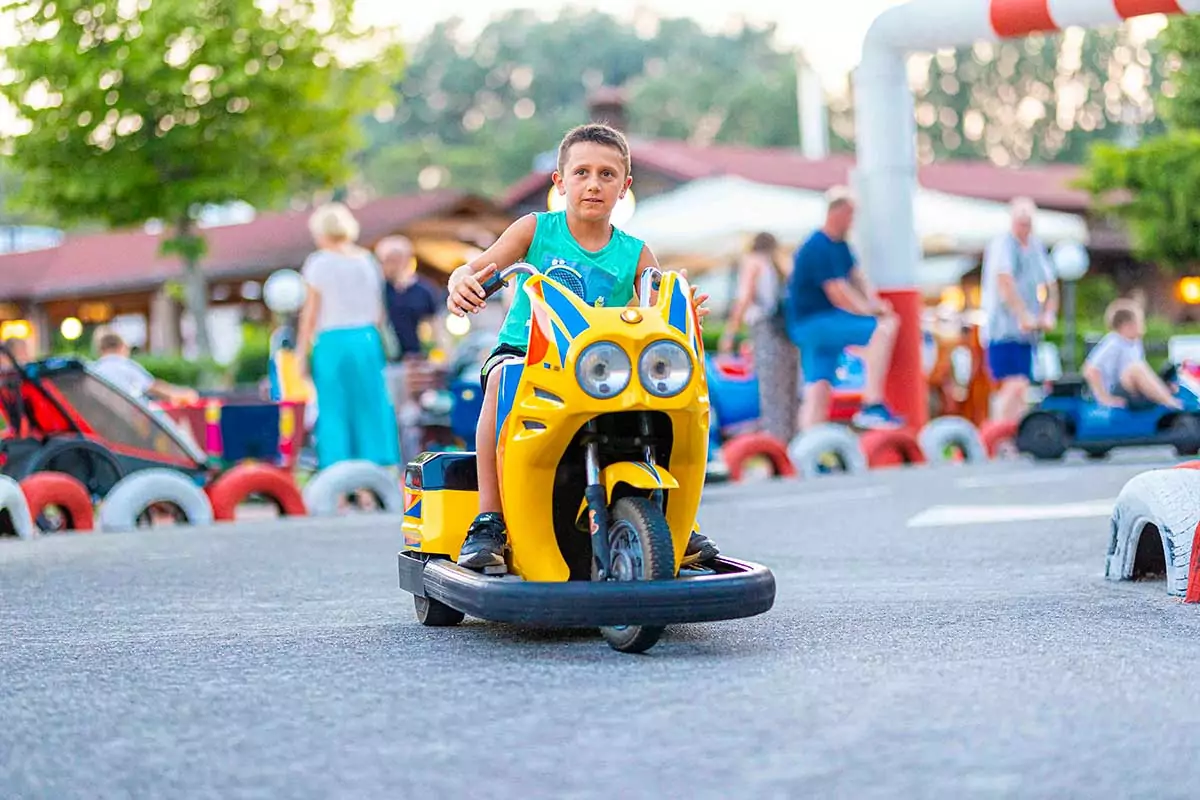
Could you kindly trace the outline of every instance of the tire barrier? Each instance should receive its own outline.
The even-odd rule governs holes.
[[[858,438],[845,426],[834,424],[823,424],[797,435],[790,444],[787,451],[793,465],[803,477],[808,478],[839,472],[854,474],[865,472],[868,468],[867,461]]]
[[[101,504],[98,518],[100,526],[105,532],[126,532],[136,529],[138,518],[153,505],[161,503],[174,505],[182,511],[189,525],[205,525],[213,523],[213,509],[207,494],[183,473],[168,469],[149,469],[132,473],[119,481],[109,493]]]
[[[989,454],[980,434],[973,424],[965,418],[956,416],[946,416],[930,420],[918,434],[918,442],[927,463],[953,463],[954,459],[947,454],[947,449],[954,448],[962,453],[963,461],[969,463],[978,463],[988,460]]]
[[[1192,541],[1192,551],[1189,569],[1189,576],[1184,601],[1186,603],[1193,604],[1200,603],[1200,525],[1198,525]]]
[[[907,465],[925,464],[925,457],[915,436],[907,430],[871,430],[863,433],[859,441],[870,469]]]
[[[37,536],[37,530],[33,523],[26,497],[17,481],[7,476],[0,476],[0,515],[7,514],[9,525],[17,537],[23,539],[31,539]]]
[[[796,470],[784,445],[773,437],[763,432],[755,432],[735,436],[723,445],[721,455],[728,469],[730,479],[735,482],[742,480],[746,462],[753,457],[760,456],[764,457],[769,461],[774,477],[795,477]]]
[[[234,521],[236,507],[252,495],[260,495],[273,502],[278,508],[281,516],[305,516],[307,511],[304,499],[290,472],[271,465],[259,463],[239,464],[224,473],[205,489],[212,505],[214,519],[218,521]]]
[[[1165,575],[1168,595],[1184,597],[1188,592],[1189,570],[1192,566],[1197,527],[1200,517],[1200,475],[1192,470],[1163,469],[1142,473],[1128,481],[1118,496],[1111,519],[1111,534],[1106,559],[1105,576],[1110,580],[1121,581]]]
[[[398,480],[386,469],[371,462],[360,460],[339,462],[318,472],[303,490],[303,501],[312,516],[332,516],[338,513],[339,498],[359,490],[371,491],[379,499],[386,513],[403,514],[403,496]]]
[[[988,420],[981,425],[979,431],[981,440],[989,457],[996,458],[1005,445],[1014,446],[1018,428],[1018,423],[1014,421],[994,421]]]
[[[1200,461],[1191,461],[1176,465],[1172,469],[1196,470],[1200,470]]]
[[[95,526],[95,511],[90,494],[81,481],[70,475],[58,472],[37,472],[21,480],[19,485],[27,500],[30,516],[35,521],[42,517],[48,507],[58,507],[64,516],[64,530],[83,531],[93,531]]]

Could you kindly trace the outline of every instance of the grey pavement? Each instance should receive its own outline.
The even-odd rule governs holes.
[[[1102,578],[1108,523],[1103,510],[1130,476],[1166,462],[1152,452],[1044,468],[1018,463],[876,471],[866,476],[714,487],[706,496],[701,523],[729,555],[766,563],[778,577],[776,608],[751,620],[677,627],[644,657],[615,653],[592,631],[534,631],[471,620],[454,629],[423,629],[396,583],[397,518],[376,516],[334,521],[272,521],[190,529],[0,542],[0,798],[333,798],[516,797],[1195,798],[1197,793],[1195,734],[1200,707],[1200,609],[1167,597],[1161,583],[1113,584]],[[983,521],[988,509],[934,510],[940,506],[1018,506],[1064,504],[1087,516],[1031,521]],[[909,526],[942,516],[962,523]]]

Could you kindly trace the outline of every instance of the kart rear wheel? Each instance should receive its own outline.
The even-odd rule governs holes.
[[[414,606],[417,619],[422,625],[434,627],[448,627],[457,625],[463,621],[466,616],[463,612],[446,605],[436,599],[414,595]]]
[[[1029,416],[1021,423],[1017,433],[1017,446],[1019,451],[1031,454],[1035,460],[1057,460],[1063,457],[1069,445],[1066,427],[1061,419],[1046,413],[1038,413]]]
[[[1174,440],[1176,450],[1178,455],[1188,457],[1200,454],[1200,418],[1191,414],[1180,414],[1171,421],[1170,431]]]
[[[610,508],[609,539],[612,562],[610,570],[613,579],[619,581],[644,580],[669,580],[674,578],[674,549],[670,529],[660,509],[647,498],[627,497],[617,501]],[[645,652],[657,642],[665,630],[664,626],[629,625],[623,626],[601,627],[601,633],[610,646],[619,652],[632,653]]]

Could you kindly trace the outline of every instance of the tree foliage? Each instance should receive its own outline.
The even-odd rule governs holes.
[[[108,3],[79,0],[28,0],[5,5],[16,17],[17,42],[3,51],[6,67],[0,91],[15,106],[25,126],[5,141],[23,175],[17,203],[50,211],[63,223],[92,220],[119,227],[162,218],[172,233],[168,249],[181,254],[188,265],[191,313],[203,320],[206,293],[196,263],[203,246],[194,229],[194,217],[204,205],[239,200],[261,207],[272,206],[299,192],[342,182],[353,173],[352,155],[360,145],[360,117],[389,96],[388,79],[399,71],[398,49],[385,44],[375,60],[352,65],[341,63],[346,51],[379,43],[379,31],[354,32],[349,25],[352,0],[283,0],[270,6],[250,0],[141,0]]]
[[[1200,193],[1200,19],[1182,17],[1171,20],[1162,42],[1170,64],[1170,73],[1163,87],[1163,116],[1170,122],[1168,131],[1131,148],[1102,142],[1092,148],[1086,173],[1080,184],[1096,197],[1101,208],[1127,224],[1137,258],[1179,271],[1194,269],[1200,262],[1200,206],[1195,202]]]

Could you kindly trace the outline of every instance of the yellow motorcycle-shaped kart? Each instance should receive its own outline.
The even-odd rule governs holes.
[[[720,557],[696,569],[680,567],[696,518],[705,479],[709,441],[709,403],[699,326],[686,280],[677,274],[645,269],[638,307],[588,307],[577,275],[557,269],[544,276],[528,264],[517,264],[496,275],[484,286],[490,296],[517,273],[529,275],[523,286],[533,309],[526,359],[501,365],[497,412],[497,461],[508,535],[507,574],[482,574],[455,564],[478,505],[475,453],[426,452],[407,466],[405,476],[404,548],[399,554],[399,586],[413,595],[419,621],[430,626],[456,625],[467,615],[491,621],[554,627],[599,627],[613,649],[641,653],[656,643],[666,625],[750,617],[770,610],[776,593],[773,574],[761,565]]]

